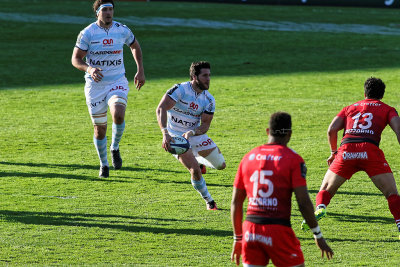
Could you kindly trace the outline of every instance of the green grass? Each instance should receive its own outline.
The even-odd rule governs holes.
[[[265,130],[269,114],[283,109],[293,115],[293,137],[289,145],[304,157],[308,168],[308,185],[313,201],[327,167],[325,161],[329,153],[325,129],[341,108],[363,97],[362,84],[367,77],[378,76],[386,82],[387,92],[383,101],[398,108],[400,72],[399,36],[389,35],[311,32],[294,32],[129,25],[142,45],[147,82],[140,92],[135,91],[132,83],[126,118],[126,129],[120,146],[125,165],[122,170],[112,171],[108,179],[98,178],[98,159],[92,143],[92,128],[83,93],[83,73],[71,67],[70,58],[77,35],[86,24],[29,23],[12,21],[2,28],[0,86],[0,109],[2,116],[0,133],[0,265],[110,265],[161,266],[234,266],[230,261],[232,232],[229,214],[232,185],[238,163],[248,150],[266,141]],[[397,266],[400,262],[398,255],[398,233],[385,199],[364,173],[358,173],[339,190],[328,209],[328,216],[319,222],[325,237],[336,253],[333,261],[322,260],[311,234],[300,231],[301,218],[297,204],[293,203],[292,225],[301,242],[307,266]],[[188,68],[192,60],[211,60],[213,77],[210,91],[216,98],[216,112],[209,134],[222,150],[227,162],[227,170],[219,171],[210,170],[205,176],[209,189],[221,210],[216,212],[206,211],[204,202],[191,186],[188,173],[173,157],[162,150],[160,133],[155,116],[155,109],[164,92],[175,83],[188,80]],[[395,9],[259,6],[192,3],[119,2],[116,16],[195,18],[215,21],[250,20],[376,25],[390,27],[400,22]],[[63,8],[54,0],[3,0],[0,12],[46,15],[52,13],[84,17],[92,16],[89,1],[64,1]],[[383,134],[381,146],[397,179],[400,173],[397,142],[394,134],[388,129]],[[135,66],[130,54],[124,53],[129,81],[133,80]]]

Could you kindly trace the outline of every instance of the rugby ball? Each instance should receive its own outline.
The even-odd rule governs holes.
[[[182,136],[173,136],[170,142],[170,147],[169,151],[170,153],[179,155],[185,153],[190,147],[189,141]]]

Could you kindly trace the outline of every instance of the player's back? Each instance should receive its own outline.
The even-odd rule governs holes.
[[[352,139],[354,140],[370,142],[376,144],[378,147],[381,138],[381,134],[384,129],[389,123],[392,118],[398,114],[395,109],[379,100],[371,99],[364,99],[344,108],[337,116],[344,118],[345,122],[344,136],[342,141],[347,142]]]
[[[252,218],[267,218],[282,219],[286,221],[290,224],[291,200],[294,187],[306,185],[305,176],[301,176],[303,171],[305,174],[305,167],[303,159],[297,153],[285,146],[274,144],[266,144],[258,147],[249,152],[243,159],[239,168],[238,174],[247,194],[248,200],[247,219]],[[240,188],[239,183],[237,187]]]

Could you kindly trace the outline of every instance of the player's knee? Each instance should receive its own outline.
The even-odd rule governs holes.
[[[222,170],[226,168],[226,165],[225,160],[223,156],[220,152],[218,148],[216,148],[206,157],[205,157],[207,161],[208,161],[212,164],[214,168],[218,170]]]
[[[223,163],[219,165],[215,167],[218,167],[215,169],[222,170],[226,168],[226,163],[225,162],[221,162]]]
[[[197,166],[195,167],[193,167],[189,169],[189,170],[191,174],[191,178],[194,180],[200,180],[202,176],[201,169]]]
[[[106,134],[106,129],[107,129],[105,125],[99,126],[95,125],[94,128],[94,134],[95,138],[99,140],[103,140],[105,138]]]

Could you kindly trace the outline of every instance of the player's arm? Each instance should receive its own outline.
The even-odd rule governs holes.
[[[343,118],[338,116],[336,116],[332,121],[328,128],[327,134],[330,147],[331,150],[331,154],[327,161],[329,166],[333,161],[337,152],[337,147],[338,131],[339,131],[344,128],[345,124],[345,122]]]
[[[240,264],[240,260],[242,244],[242,231],[243,209],[243,203],[246,197],[246,191],[243,189],[239,189],[234,186],[233,190],[231,206],[231,218],[233,229],[234,239],[232,252],[231,256],[231,260],[235,262],[237,266]]]
[[[91,75],[92,79],[96,82],[99,82],[103,77],[103,75],[100,68],[94,68],[88,65],[83,59],[86,56],[87,52],[77,47],[75,47],[73,51],[72,57],[71,60],[72,65],[79,70],[87,72]]]
[[[327,244],[325,240],[322,236],[322,234],[319,228],[318,223],[315,217],[313,205],[310,199],[306,185],[294,188],[294,191],[298,205],[299,205],[299,209],[303,217],[308,225],[312,230],[314,235],[316,245],[318,246],[322,253],[323,258],[325,253],[327,257],[330,260],[334,254],[332,250]]]
[[[397,117],[393,117],[390,121],[389,124],[392,129],[395,133],[397,137],[397,139],[400,145],[400,117],[396,116]]]
[[[206,113],[202,113],[201,117],[201,121],[200,126],[196,128],[185,133],[183,136],[187,139],[192,136],[206,134],[209,129],[213,118],[213,114]]]
[[[167,127],[167,111],[171,109],[175,104],[176,102],[167,94],[165,94],[161,100],[156,110],[157,120],[160,128],[163,134],[163,137],[162,146],[167,152],[170,147],[169,148],[169,144],[171,140],[171,137],[168,132]]]
[[[137,90],[141,90],[139,89],[144,85],[145,81],[145,77],[143,63],[142,51],[139,43],[137,39],[130,45],[130,47],[131,51],[136,63],[137,67],[137,72],[134,79],[134,82],[136,86]]]

